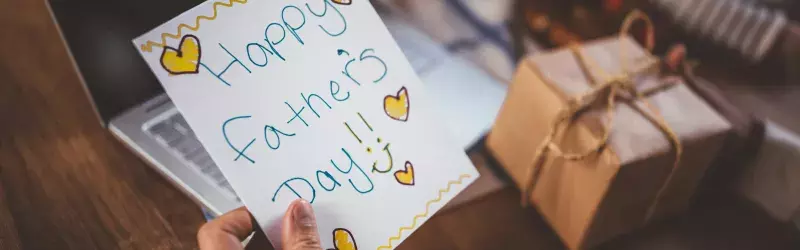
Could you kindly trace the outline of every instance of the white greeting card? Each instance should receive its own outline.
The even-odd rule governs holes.
[[[364,0],[220,0],[205,2],[134,40],[133,42],[214,160],[275,245],[280,246],[280,222],[289,203],[299,197],[310,201],[315,210],[324,247],[339,249],[393,249],[458,193],[479,176],[459,145],[452,142],[440,116],[432,113],[431,96],[426,96],[425,89],[369,2]]]

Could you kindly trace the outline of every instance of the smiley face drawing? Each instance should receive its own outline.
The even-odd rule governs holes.
[[[358,248],[355,240],[352,234],[348,229],[342,228],[337,228],[333,230],[333,238],[334,248],[330,248],[327,250],[357,250]]]
[[[370,154],[374,154],[377,148],[386,155],[386,162],[379,164],[379,160],[374,160],[371,172],[386,173],[391,171],[393,167],[394,161],[393,157],[390,150],[391,143],[387,142],[382,146],[381,145],[385,141],[380,137],[376,137],[376,141],[378,146],[374,148],[368,145],[366,148],[366,152]],[[345,121],[345,125],[350,133],[357,139],[360,144],[366,143],[357,135],[349,124]],[[370,132],[374,132],[374,130],[371,126],[360,113],[357,113],[362,122],[366,125]]]

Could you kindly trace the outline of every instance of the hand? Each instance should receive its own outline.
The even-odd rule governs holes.
[[[245,207],[242,207],[225,214],[203,225],[198,232],[198,241],[200,249],[205,250],[239,250],[243,249],[242,241],[252,233],[255,225],[251,215]],[[298,199],[290,204],[283,218],[281,236],[284,250],[322,250],[315,218],[311,205],[306,200]]]

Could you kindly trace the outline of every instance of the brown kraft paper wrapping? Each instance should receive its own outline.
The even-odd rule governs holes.
[[[646,98],[682,143],[683,152],[679,166],[673,170],[675,159],[673,147],[658,128],[630,106],[642,104],[620,101],[614,109],[614,121],[608,145],[605,149],[583,160],[571,161],[548,156],[530,200],[570,249],[584,249],[642,226],[646,223],[646,214],[651,205],[656,204],[655,212],[649,220],[656,220],[685,210],[694,191],[707,168],[715,157],[731,127],[728,122],[683,84],[678,84]],[[522,61],[511,84],[504,104],[487,139],[487,147],[519,188],[524,189],[529,168],[534,164],[533,153],[543,140],[559,111],[566,106],[566,99],[589,90],[589,83],[575,57],[569,49],[565,48],[536,55]],[[626,60],[632,65],[647,54],[636,42],[627,37],[603,39],[585,44],[580,48],[585,57],[592,58],[605,72],[620,72],[619,47],[624,46],[627,52]],[[595,111],[590,111],[567,129],[562,139],[555,141],[563,151],[580,152],[589,149],[601,139],[602,131],[610,125]],[[633,76],[637,89],[658,86],[660,81],[655,74]],[[658,202],[654,204],[657,193],[664,185],[668,185]],[[670,183],[665,183],[671,171],[675,171]]]

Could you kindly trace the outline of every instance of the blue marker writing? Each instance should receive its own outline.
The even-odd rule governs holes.
[[[247,54],[250,61],[252,63],[257,66],[262,67],[263,67],[267,66],[268,62],[268,57],[267,53],[271,54],[269,55],[274,55],[272,51],[260,44],[256,43],[249,43],[246,47]],[[254,60],[253,56],[253,52],[251,52],[253,48],[254,45],[256,49],[262,53],[264,63],[259,63]]]
[[[346,100],[349,99],[350,95],[350,93],[349,91],[345,92],[346,96],[339,98],[336,96],[339,94],[340,88],[340,84],[335,81],[330,81],[330,93],[332,98],[337,101],[341,102]]]
[[[220,73],[216,73],[212,70],[205,64],[201,62],[199,62],[200,65],[207,70],[218,79],[228,86],[231,86],[231,84],[222,78],[222,75],[226,73],[235,62],[245,69],[248,73],[252,73],[250,69],[245,66],[241,61],[240,59],[235,56],[227,49],[220,43],[219,44],[219,45],[227,54],[233,58],[233,59]]]
[[[255,161],[246,155],[245,152],[255,141],[254,137],[244,148],[240,150],[232,144],[227,134],[227,126],[230,122],[241,119],[248,119],[252,117],[250,116],[238,116],[229,119],[224,122],[222,126],[222,134],[230,148],[237,152],[237,157],[233,160],[236,161],[241,157],[243,157],[252,163],[255,163]]]
[[[264,34],[264,39],[272,52],[279,57],[282,61],[286,61],[286,59],[279,53],[275,47],[275,45],[277,45],[283,42],[286,36],[286,32],[283,26],[277,23],[271,23],[265,27]],[[282,33],[280,34],[282,34],[280,39],[276,41],[274,39],[270,38],[270,29],[275,29],[276,27],[280,29]]]
[[[280,138],[281,135],[286,136],[294,136],[297,134],[293,133],[287,133],[283,132],[272,126],[268,125],[264,126],[264,138],[267,144],[271,149],[275,150],[279,148],[281,143]],[[273,146],[268,136],[269,132],[271,132],[276,139],[277,143]]]
[[[282,16],[283,23],[285,26],[292,34],[301,45],[304,45],[304,43],[297,33],[297,31],[303,27],[305,25],[306,21],[305,15],[303,13],[301,9],[293,5],[288,5],[290,6],[285,6],[282,11],[281,18]],[[287,10],[296,10],[296,13],[299,13],[302,18],[302,23],[297,26],[290,25],[286,18]]]
[[[303,178],[299,177],[294,177],[280,184],[278,188],[275,192],[272,198],[273,203],[275,201],[279,192],[285,187],[287,188],[298,198],[304,199],[309,201],[309,203],[313,203],[316,197],[316,191],[312,184],[307,180]],[[309,187],[311,191],[311,198],[309,199],[307,195],[305,196],[300,194],[292,185],[293,182],[301,185],[305,185]]]
[[[317,170],[316,175],[317,181],[320,186],[325,190],[328,191],[333,191],[337,186],[341,186],[341,184],[327,171]],[[332,182],[332,184],[330,187],[326,187],[326,186],[322,181],[321,174]]]
[[[347,29],[347,22],[345,18],[339,10],[328,0],[322,0],[324,8],[322,13],[318,13],[312,10],[308,3],[305,4],[307,8],[314,16],[318,17],[322,17],[326,15],[328,11],[328,7],[330,7],[337,13],[340,18],[342,22],[342,27],[340,31],[334,32],[330,31],[322,25],[318,25],[324,32],[330,36],[335,37],[343,34]]]
[[[351,172],[354,167],[358,169],[361,174],[365,177],[369,184],[369,188],[363,190],[357,187],[354,183],[352,179],[347,180],[355,190],[360,193],[363,194],[371,192],[374,188],[374,185],[371,179],[355,161],[349,153],[342,147],[342,151],[346,155],[349,161],[349,166],[347,170],[342,169],[332,160],[329,162],[339,171],[346,174]]]

